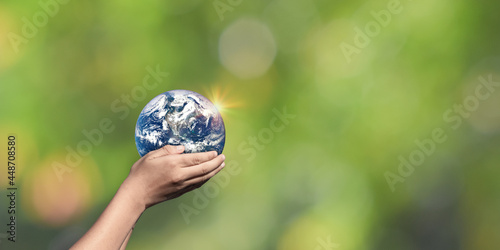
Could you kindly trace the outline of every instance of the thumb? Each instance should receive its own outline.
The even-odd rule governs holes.
[[[152,151],[149,153],[148,154],[151,160],[152,159],[162,157],[168,155],[180,154],[185,151],[183,150],[185,149],[184,146],[180,145],[176,146],[170,145],[166,145],[154,151]]]

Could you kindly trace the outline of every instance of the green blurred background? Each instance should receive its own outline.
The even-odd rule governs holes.
[[[70,1],[63,3],[45,0],[40,3],[55,3],[46,8],[36,0],[20,1],[0,0],[0,101],[1,161],[6,162],[6,136],[12,132],[18,137],[18,200],[17,241],[14,246],[1,237],[0,249],[67,249],[93,224],[139,157],[134,142],[135,122],[144,105],[159,93],[174,89],[188,89],[202,94],[218,104],[228,130],[224,153],[228,162],[239,166],[241,172],[230,175],[230,183],[223,187],[212,180],[211,191],[202,186],[199,194],[210,193],[208,204],[186,220],[178,207],[183,204],[194,208],[195,192],[151,208],[143,214],[128,245],[130,249],[429,249],[498,249],[500,245],[500,168],[500,86],[493,87],[486,98],[478,99],[476,89],[481,83],[478,77],[500,81],[499,3],[492,1],[441,0],[399,1],[391,0],[353,1],[299,0],[250,1],[152,0],[140,1]],[[87,139],[81,131],[97,129],[103,119],[111,120],[114,128],[59,180],[54,169],[55,162],[65,165],[68,152]],[[407,159],[419,150],[415,140],[425,141],[440,127],[447,137],[404,178],[399,174],[400,156]],[[355,47],[356,27],[366,32],[366,24],[373,36],[357,52],[346,57],[340,48],[344,42]],[[275,116],[274,110],[285,109],[294,116],[282,131],[269,135],[270,122]],[[140,92],[149,66],[169,73],[154,89]],[[6,168],[2,167],[0,183],[2,190],[0,223],[7,223]],[[377,20],[373,13],[390,13],[386,25],[372,25]],[[446,113],[469,100],[468,114]],[[401,177],[392,190],[386,176],[389,172]],[[261,140],[259,147],[250,146],[251,136]],[[128,107],[122,101],[123,94],[132,96]],[[399,14],[391,13],[388,6],[398,6]],[[117,112],[112,106],[115,102],[126,111]],[[452,123],[443,118],[447,114],[456,118]]]

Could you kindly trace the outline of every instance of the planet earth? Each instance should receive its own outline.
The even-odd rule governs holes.
[[[167,145],[183,145],[185,148],[185,153],[191,153],[211,151],[217,151],[218,155],[222,153],[225,142],[225,128],[223,120],[215,105],[202,95],[192,91],[184,90],[173,90],[161,94],[152,99],[144,108],[140,114],[136,124],[135,135],[136,147],[141,157],[152,151]]]

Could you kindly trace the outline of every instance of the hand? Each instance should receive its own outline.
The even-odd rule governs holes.
[[[145,209],[158,203],[178,197],[183,194],[199,187],[220,171],[225,165],[224,161],[226,157],[222,154],[218,156],[215,151],[201,153],[181,154],[184,150],[184,146],[172,146],[168,145],[149,153],[137,161],[132,167],[129,175],[124,182],[122,187],[127,189],[134,200],[139,201],[141,206]]]
[[[145,209],[163,201],[175,198],[202,185],[217,173],[224,167],[225,155],[217,155],[216,151],[201,153],[181,154],[184,150],[184,146],[165,146],[144,156],[133,165],[128,176],[122,184],[113,198],[96,222],[79,241],[74,244],[72,249],[124,249],[132,232],[133,227]]]

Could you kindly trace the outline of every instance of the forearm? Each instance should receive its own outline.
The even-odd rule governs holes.
[[[125,250],[129,240],[133,231],[134,227],[132,227],[126,237],[121,246],[119,250]]]
[[[83,237],[78,242],[73,245],[72,249],[119,249],[121,246],[126,244],[131,233],[131,230],[146,207],[142,204],[133,195],[135,191],[130,189],[133,188],[124,182],[119,189],[107,207],[95,223]]]

